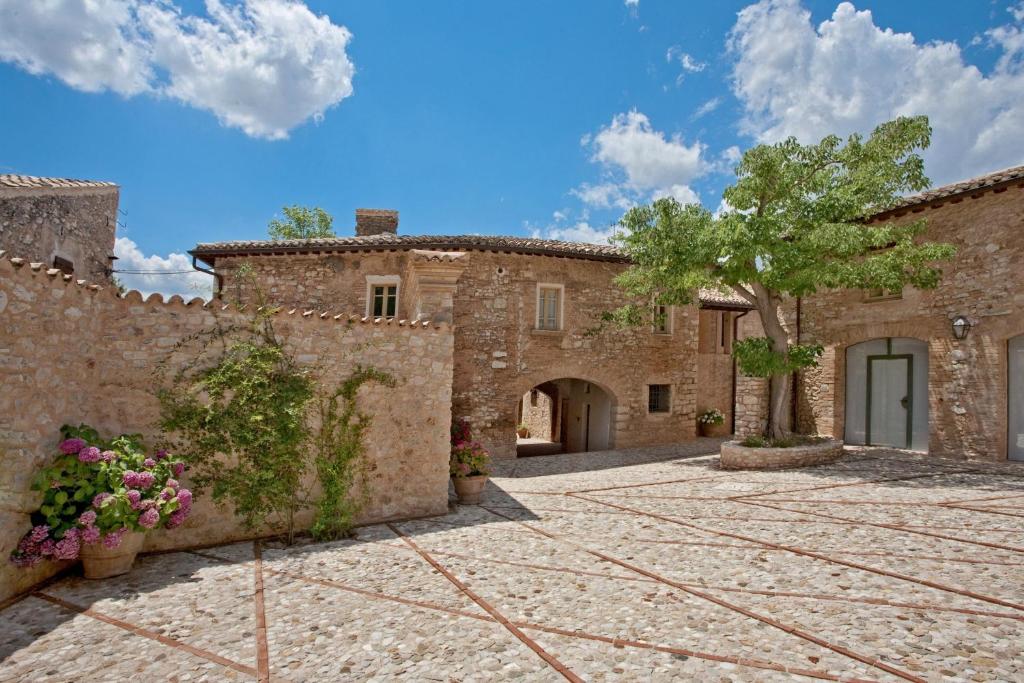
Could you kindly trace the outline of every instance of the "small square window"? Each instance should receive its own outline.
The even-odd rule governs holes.
[[[652,384],[648,386],[648,413],[666,413],[670,412],[671,404],[671,385],[665,384]]]
[[[894,299],[898,299],[902,298],[902,290],[889,290],[882,288],[871,288],[873,289],[864,290],[864,301],[874,301]]]
[[[397,301],[397,286],[393,285],[378,285],[373,287],[373,305],[372,312],[374,317],[381,317],[392,318],[396,315]]]
[[[64,275],[71,275],[74,271],[74,265],[72,261],[58,256],[53,258],[53,267],[60,270]]]

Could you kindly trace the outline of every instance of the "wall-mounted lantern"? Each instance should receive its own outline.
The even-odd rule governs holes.
[[[954,338],[958,340],[964,340],[967,336],[972,325],[968,318],[962,315],[957,315],[952,320],[952,330]]]

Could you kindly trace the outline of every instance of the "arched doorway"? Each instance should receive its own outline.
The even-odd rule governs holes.
[[[853,444],[888,446],[927,452],[928,444],[928,347],[925,342],[911,338],[892,337],[871,340],[850,346],[846,353],[845,442]]]
[[[1024,461],[1024,333],[1010,339],[1008,343],[1008,437],[1007,441],[1008,449],[1008,459],[1018,461]]]
[[[532,388],[521,397],[517,409],[517,456],[527,456],[605,450],[611,447],[612,396],[595,383],[576,378],[561,378],[542,383]]]

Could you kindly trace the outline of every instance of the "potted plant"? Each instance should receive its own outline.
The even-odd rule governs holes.
[[[472,440],[469,425],[465,420],[456,420],[452,428],[452,444],[450,460],[450,471],[459,504],[478,504],[488,478],[489,454],[481,444]]]
[[[530,433],[529,429],[526,424],[519,424],[517,428],[517,434],[519,438],[525,438],[529,437]]]
[[[718,437],[726,435],[726,429],[724,425],[725,419],[723,413],[717,409],[713,408],[709,408],[699,415],[697,419],[701,435],[708,437]]]
[[[20,541],[10,559],[19,566],[32,566],[44,560],[82,560],[86,578],[103,578],[128,573],[149,529],[172,528],[182,524],[192,507],[192,493],[177,482],[185,468],[184,463],[172,460],[164,450],[147,457],[138,435],[122,435],[110,441],[103,441],[95,430],[83,425],[77,428],[62,426],[63,439],[58,447],[60,453],[54,463],[40,472],[32,487],[43,492],[43,500],[37,512],[32,515],[33,527]]]

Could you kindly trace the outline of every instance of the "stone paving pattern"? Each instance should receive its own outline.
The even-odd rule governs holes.
[[[542,457],[499,463],[482,505],[461,507],[446,516],[361,527],[356,538],[327,544],[252,542],[140,557],[130,575],[96,582],[70,574],[0,611],[0,681],[210,680],[527,681],[811,680],[1024,681],[1024,469],[857,449],[827,466],[779,471],[726,472],[718,468],[717,440],[702,440],[681,446]]]

